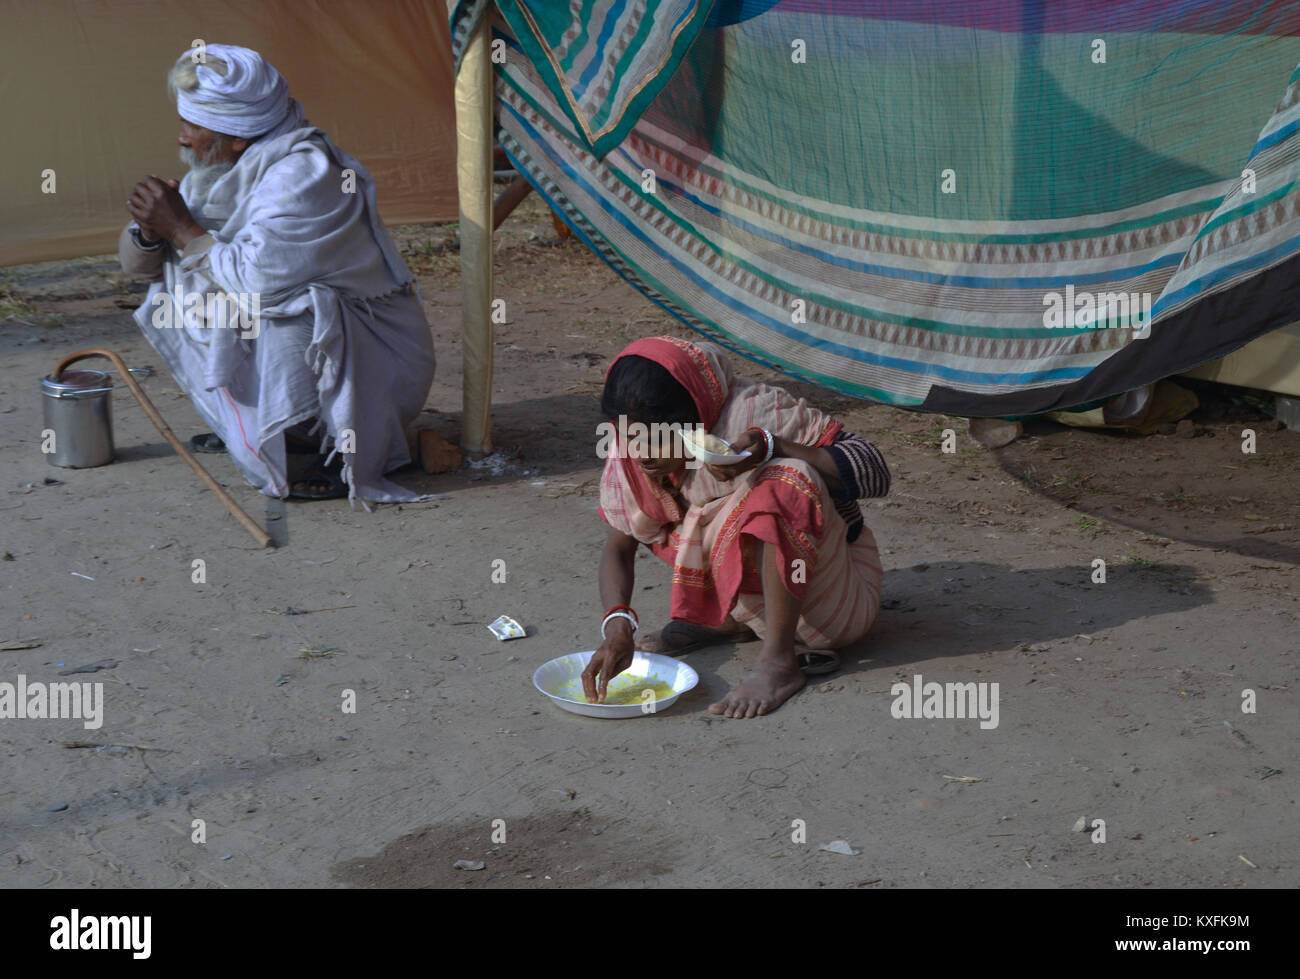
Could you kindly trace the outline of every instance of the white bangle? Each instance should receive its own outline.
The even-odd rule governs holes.
[[[775,436],[769,430],[761,429],[766,441],[766,453],[760,465],[764,465],[770,461],[773,457],[775,449]]]
[[[615,618],[623,618],[632,623],[634,635],[639,631],[639,624],[634,616],[625,611],[615,611],[608,614],[602,622],[601,631],[602,639],[607,639],[606,632],[606,628],[609,622]]]

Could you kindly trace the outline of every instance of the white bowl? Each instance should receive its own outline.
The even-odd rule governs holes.
[[[720,454],[709,450],[698,444],[694,439],[694,432],[690,430],[683,430],[681,436],[687,452],[696,459],[707,464],[716,465],[729,465],[737,463],[749,458],[751,454],[748,450],[740,453],[726,454]]]
[[[677,659],[659,654],[637,651],[630,667],[610,682],[609,694],[648,679],[664,681],[672,690],[672,695],[660,698],[650,703],[651,709],[646,710],[641,702],[626,704],[607,704],[587,703],[583,692],[581,674],[596,651],[586,651],[559,657],[540,666],[533,675],[534,686],[562,709],[586,716],[605,718],[628,718],[653,715],[672,706],[680,695],[694,688],[699,680],[698,674],[692,667]]]

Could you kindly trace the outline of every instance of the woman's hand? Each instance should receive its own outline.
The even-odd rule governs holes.
[[[588,702],[604,701],[609,681],[630,666],[634,657],[633,624],[629,619],[620,615],[609,618],[604,627],[604,640],[582,673],[583,688]],[[614,529],[611,525],[603,549],[598,573],[602,603],[607,610],[627,607],[634,588],[634,566],[639,543],[636,538]]]
[[[633,629],[624,619],[613,619],[608,625],[607,630],[610,635],[595,653],[581,675],[585,696],[589,703],[604,702],[610,680],[630,667],[634,658]]]
[[[706,464],[705,467],[714,478],[720,481],[727,482],[758,466],[766,452],[765,440],[759,432],[746,430],[732,445],[737,454],[748,451],[750,456],[738,463],[727,465],[718,465]]]

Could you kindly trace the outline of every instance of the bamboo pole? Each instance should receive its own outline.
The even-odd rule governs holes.
[[[491,453],[491,395],[494,347],[491,308],[493,292],[492,241],[493,215],[492,182],[493,167],[493,76],[490,54],[489,18],[485,16],[465,47],[455,85],[462,297],[463,401],[461,447],[473,457]]]

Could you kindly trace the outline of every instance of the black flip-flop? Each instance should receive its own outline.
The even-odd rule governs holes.
[[[190,448],[193,452],[219,454],[227,451],[225,443],[214,433],[208,432],[194,436],[189,441]]]
[[[801,670],[806,676],[817,676],[829,674],[838,671],[842,665],[839,653],[834,650],[827,650],[797,649],[796,654]]]
[[[288,499],[314,501],[347,498],[349,494],[349,488],[341,473],[341,462],[337,461],[326,467],[321,460],[305,467],[299,474],[290,477],[290,490]],[[313,483],[326,485],[327,489],[313,492],[310,487]],[[302,491],[293,490],[293,485],[302,484],[307,488]]]

